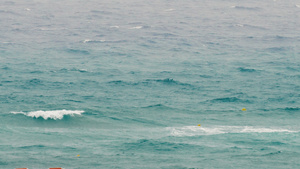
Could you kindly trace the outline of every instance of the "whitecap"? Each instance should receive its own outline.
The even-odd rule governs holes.
[[[118,29],[120,27],[118,26],[110,26],[110,28],[114,28]]]
[[[68,115],[72,116],[76,115],[80,115],[85,111],[79,110],[68,110],[62,109],[64,110],[60,110],[44,111],[40,110],[40,111],[25,112],[10,112],[13,114],[22,114],[29,117],[37,118],[41,117],[45,119],[45,120],[49,119],[53,119],[55,120],[59,119],[59,120],[63,119],[64,116]]]
[[[171,8],[170,9],[166,9],[165,12],[170,12],[176,10]]]
[[[131,29],[140,29],[144,27],[142,26],[135,26],[137,27],[128,28]]]
[[[103,39],[101,40],[96,40],[86,39],[81,42],[86,43],[102,43],[107,41]]]
[[[242,24],[235,24],[235,26],[240,27],[244,27],[244,25]]]
[[[91,41],[93,40],[87,39],[86,39],[82,41],[84,42],[82,43],[86,43]]]
[[[183,127],[169,127],[165,128],[170,132],[170,135],[175,136],[189,136],[208,135],[213,135],[229,133],[270,133],[289,132],[287,133],[296,132],[300,132],[286,129],[270,128],[266,128],[247,126],[215,126],[209,127],[189,126],[185,126]]]

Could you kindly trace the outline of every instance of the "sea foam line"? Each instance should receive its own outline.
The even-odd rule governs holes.
[[[40,110],[40,111],[25,112],[10,112],[13,114],[22,114],[29,117],[37,118],[41,117],[45,119],[45,120],[49,119],[53,119],[55,120],[59,119],[60,120],[66,115],[74,116],[75,115],[80,115],[85,111],[79,110],[68,110],[62,109],[64,110],[60,110],[44,111]]]
[[[300,131],[296,131],[285,129],[279,129],[265,128],[246,126],[217,126],[209,127],[189,126],[185,126],[183,127],[167,127],[167,130],[170,131],[172,136],[188,136],[207,135],[213,135],[229,133],[273,133],[286,132],[290,133],[295,132],[300,132]]]

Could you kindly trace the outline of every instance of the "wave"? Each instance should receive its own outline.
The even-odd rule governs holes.
[[[79,110],[68,110],[62,109],[64,110],[60,110],[44,111],[39,111],[25,112],[10,112],[13,114],[22,114],[29,117],[38,118],[44,118],[45,120],[49,119],[53,119],[55,120],[59,119],[59,120],[63,119],[64,116],[68,115],[72,116],[76,115],[80,115],[85,111]]]
[[[170,131],[172,136],[190,136],[209,135],[213,135],[231,133],[274,133],[285,132],[289,133],[298,132],[300,131],[296,131],[285,129],[281,129],[263,128],[247,126],[219,126],[209,127],[189,126],[185,126],[183,127],[168,127],[167,130]]]

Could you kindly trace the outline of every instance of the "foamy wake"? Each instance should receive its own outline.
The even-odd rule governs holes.
[[[172,136],[188,136],[207,135],[212,135],[228,133],[264,133],[283,132],[300,132],[286,129],[280,129],[262,128],[258,127],[242,126],[217,126],[209,127],[189,126],[185,126],[183,127],[168,127],[167,130],[170,131]]]
[[[80,115],[85,111],[77,110],[67,110],[63,109],[63,110],[44,111],[35,111],[24,113],[26,112],[12,112],[10,113],[17,114],[22,114],[29,117],[37,118],[41,117],[45,119],[45,120],[49,119],[53,119],[55,120],[59,119],[60,120],[66,115],[74,116],[75,115]]]

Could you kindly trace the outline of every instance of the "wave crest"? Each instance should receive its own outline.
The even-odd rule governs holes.
[[[10,112],[13,114],[22,114],[26,116],[36,118],[40,118],[40,117],[45,119],[45,120],[49,119],[53,119],[55,120],[59,119],[59,120],[63,119],[64,116],[68,115],[72,116],[76,115],[80,115],[85,111],[77,110],[67,110],[63,109],[63,110],[43,111],[42,110],[38,111],[34,111],[25,113],[26,112]]]

